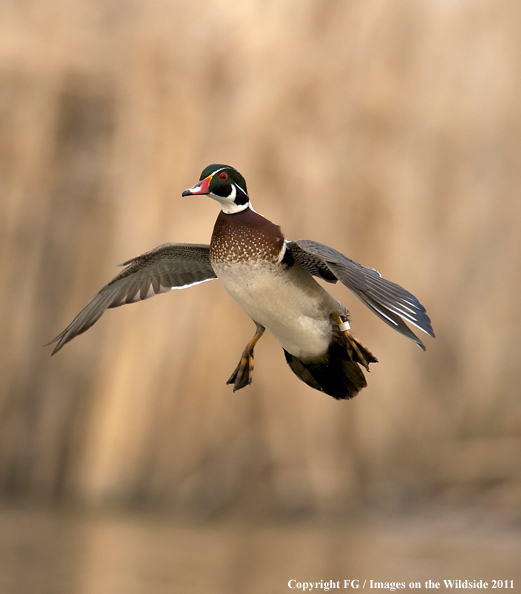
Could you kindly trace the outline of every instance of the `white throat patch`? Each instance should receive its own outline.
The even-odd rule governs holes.
[[[214,194],[210,192],[209,196],[220,203],[222,212],[226,214],[236,214],[245,210],[250,207],[250,203],[248,202],[239,205],[234,202],[237,195],[237,191],[235,185],[231,184],[232,191],[229,196],[224,197]]]

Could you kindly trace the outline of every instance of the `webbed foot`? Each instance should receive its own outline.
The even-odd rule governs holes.
[[[254,348],[257,342],[265,331],[264,327],[257,323],[256,324],[257,328],[254,336],[246,346],[243,352],[239,363],[234,371],[226,383],[234,385],[233,392],[252,384],[254,365]]]
[[[252,383],[254,366],[254,361],[253,352],[250,354],[245,351],[241,357],[240,361],[236,368],[226,383],[234,385],[233,391],[236,391],[247,386]]]

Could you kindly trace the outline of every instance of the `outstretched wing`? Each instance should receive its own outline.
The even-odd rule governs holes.
[[[419,338],[412,332],[405,322],[410,323],[431,336],[435,337],[428,314],[416,297],[398,285],[382,278],[379,272],[374,269],[363,266],[349,259],[336,250],[322,244],[309,240],[299,240],[294,242],[288,241],[286,245],[295,260],[312,275],[331,282],[339,280],[347,287],[367,306],[381,319],[397,331],[411,339],[425,351],[425,346]]]
[[[54,349],[52,355],[59,351],[65,344],[88,329],[99,319],[106,309],[140,301],[172,289],[181,289],[216,278],[209,259],[209,246],[202,244],[190,244],[168,243],[155,248],[122,264],[127,267],[106,285],[76,317],[67,328],[47,345],[58,343]]]

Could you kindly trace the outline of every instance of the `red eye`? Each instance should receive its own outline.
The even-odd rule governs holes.
[[[225,172],[221,172],[219,175],[219,179],[222,181],[227,181],[228,179],[228,174]]]

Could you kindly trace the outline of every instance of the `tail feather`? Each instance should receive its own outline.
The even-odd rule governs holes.
[[[333,336],[333,340],[326,354],[314,360],[303,360],[296,357],[284,349],[286,359],[293,372],[304,382],[311,387],[327,394],[337,399],[350,399],[357,395],[360,390],[367,386],[366,378],[359,365],[363,365],[368,370],[369,363],[378,361],[370,351],[352,335],[347,332]]]

